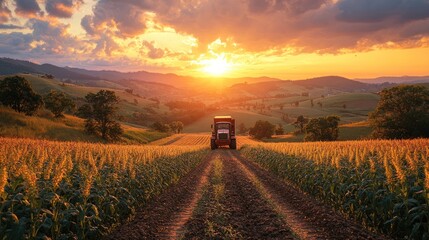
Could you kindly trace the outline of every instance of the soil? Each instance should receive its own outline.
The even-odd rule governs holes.
[[[224,225],[223,232],[217,234],[223,239],[227,238],[254,239],[295,239],[295,237],[286,224],[270,205],[270,203],[260,194],[252,183],[246,176],[236,163],[232,161],[227,153],[231,150],[220,149],[216,151],[223,164],[223,168],[222,175],[225,188],[223,198],[221,202],[223,211],[217,213],[223,216],[222,221]],[[213,223],[213,216],[210,216],[212,206],[205,204],[203,208],[199,210],[185,226],[187,230],[183,239],[202,239],[213,238],[213,235],[208,235],[207,231]],[[234,232],[230,235],[227,235],[229,231]],[[208,201],[209,203],[214,201]]]
[[[134,220],[119,227],[105,239],[226,239],[371,239],[385,239],[387,238],[368,231],[358,224],[341,216],[319,201],[295,188],[290,184],[278,178],[254,163],[242,157],[238,151],[227,149],[218,149],[211,152],[201,164],[160,196],[154,199],[146,206],[138,211]],[[222,182],[224,189],[221,199],[214,199],[213,174],[213,163],[216,159],[220,159],[222,163]]]
[[[206,183],[208,174],[211,167],[212,157],[213,153],[211,153],[194,169],[173,186],[158,197],[149,202],[146,206],[136,212],[134,219],[130,222],[120,226],[111,234],[105,238],[113,240],[144,239],[175,239],[177,230],[183,227],[192,214],[194,208],[201,194],[201,190]]]

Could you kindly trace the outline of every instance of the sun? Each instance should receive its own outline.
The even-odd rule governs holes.
[[[203,69],[203,71],[207,73],[212,75],[219,76],[224,74],[230,70],[230,63],[222,56],[218,56],[218,57],[214,59],[210,59],[202,61]]]

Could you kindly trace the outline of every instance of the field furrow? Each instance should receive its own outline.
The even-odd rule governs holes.
[[[193,170],[184,178],[159,197],[154,199],[141,209],[137,211],[135,219],[127,224],[121,226],[105,239],[176,239],[180,232],[180,230],[190,217],[198,201],[201,197],[202,188],[206,184],[208,175],[212,166],[212,157],[211,153],[198,167]]]
[[[253,163],[246,159],[236,152],[231,153],[230,161],[234,162],[241,169],[257,188],[262,195],[272,203],[273,207],[285,220],[287,224],[300,239],[382,239],[384,238],[371,233],[367,231],[361,226],[338,215],[333,210],[311,197],[298,190],[294,187],[275,177],[270,173],[262,169]]]
[[[263,198],[245,175],[245,174],[231,158],[229,154],[229,150],[223,149],[218,149],[213,160],[215,167],[209,181],[210,183],[193,216],[189,222],[185,225],[186,229],[184,236],[185,239],[264,239],[268,238],[283,239],[295,239],[295,237],[282,220],[271,207],[267,200]]]

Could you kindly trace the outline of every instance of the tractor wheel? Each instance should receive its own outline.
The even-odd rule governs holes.
[[[231,141],[230,146],[229,144],[230,149],[236,149],[236,139],[231,139]]]
[[[217,147],[214,139],[211,139],[211,150],[215,150]]]

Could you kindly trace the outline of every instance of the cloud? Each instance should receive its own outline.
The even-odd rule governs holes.
[[[0,34],[0,52],[3,54],[18,54],[28,52],[30,48],[30,45],[33,40],[31,34],[26,34],[14,32],[15,33],[4,34]]]
[[[17,13],[24,16],[30,16],[40,14],[42,13],[40,8],[39,5],[36,0],[16,0],[16,10],[15,8],[16,13]]]
[[[12,24],[0,24],[0,29],[23,29],[23,27],[21,26],[16,25]]]
[[[131,1],[101,0],[99,0],[93,10],[93,15],[89,15],[84,17],[81,22],[82,27],[90,34],[103,33],[106,29],[110,31],[115,30],[116,35],[124,37],[132,37],[140,34],[144,32],[146,28],[147,15],[143,4],[136,5]]]
[[[330,1],[327,0],[277,0],[275,6],[276,4],[276,9],[280,10],[284,10],[293,15],[296,15],[305,13],[309,11],[318,9],[322,7],[322,6]]]
[[[379,0],[375,1],[371,0],[343,0],[338,3],[338,6],[340,12],[337,17],[340,21],[368,23],[379,22],[393,19],[397,22],[402,23],[415,20],[425,19],[429,17],[429,1],[425,0]]]
[[[70,26],[58,22],[54,22],[46,20],[35,19],[31,19],[28,24],[29,28],[33,30],[31,35],[34,43],[38,44],[32,44],[31,53],[36,54],[62,56],[74,56],[82,54],[87,54],[91,52],[94,47],[94,44],[87,41],[73,36],[68,32]]]
[[[113,52],[119,49],[119,45],[116,42],[112,36],[106,35],[102,35],[101,37],[96,40],[96,48],[92,51],[95,55],[100,56],[111,56]]]
[[[73,25],[78,20],[87,34],[84,38],[79,38],[69,33],[70,26],[62,23],[56,18],[73,18],[81,15],[74,14],[84,1],[80,0],[16,0],[16,11],[20,18],[15,22],[6,2],[11,0],[0,0],[0,29],[14,29],[19,32],[19,25],[25,21],[30,35],[1,35],[2,45],[1,51],[24,51],[26,45],[29,55],[58,56],[70,56],[81,59],[87,58],[94,61],[107,56],[114,62],[121,57],[128,59],[134,58],[140,61],[156,62],[149,59],[167,58],[177,60],[190,61],[204,55],[210,57],[220,53],[243,54],[259,53],[261,54],[284,55],[306,53],[338,53],[354,51],[368,51],[378,48],[420,47],[428,44],[429,34],[429,0],[262,0],[140,0],[96,0],[89,14],[80,19],[65,20]],[[157,39],[140,36],[148,31],[171,31],[196,40],[188,49],[177,52],[165,48],[156,41],[142,41],[142,39]],[[6,44],[16,44],[10,49],[6,48]],[[44,16],[39,4],[47,12]],[[20,36],[24,38],[20,44],[17,38]],[[138,54],[143,52],[145,59]],[[30,36],[32,41],[26,40]],[[136,55],[126,56],[131,53]]]
[[[76,8],[78,8],[83,2],[83,0],[46,0],[46,4],[45,6],[46,10],[50,15],[61,18],[71,18]]]
[[[242,48],[249,51],[257,52],[269,49],[287,49],[294,48],[296,53],[302,52],[335,53],[347,49],[368,50],[374,45],[379,45],[390,41],[401,42],[411,42],[402,32],[412,33],[412,39],[418,47],[421,37],[429,35],[423,25],[418,27],[412,27],[417,22],[427,21],[429,16],[429,0],[341,0],[337,1],[331,0],[220,0],[215,1],[203,0],[194,5],[184,1],[177,1],[169,6],[152,4],[151,10],[155,12],[159,22],[175,29],[180,33],[192,35],[198,39],[201,46],[205,47],[217,39],[225,40],[230,38]],[[413,28],[412,32],[409,28]]]
[[[95,34],[97,30],[95,28],[93,21],[93,17],[90,15],[85,15],[81,20],[81,25],[82,27],[88,34],[93,35]]]
[[[156,59],[161,58],[163,57],[165,52],[161,48],[157,48],[154,46],[154,42],[143,41],[142,43],[142,47],[146,49],[144,50],[147,50],[147,56],[152,59]]]
[[[0,23],[4,23],[9,21],[9,19],[11,16],[11,12],[7,6],[5,0],[0,0]]]
[[[164,0],[147,0],[143,1],[133,0],[124,0],[119,3],[113,0],[99,0],[93,10],[93,14],[86,16],[81,20],[81,24],[88,34],[95,36],[112,35],[121,38],[133,37],[143,33],[147,30],[146,21],[151,20],[159,26],[167,26],[175,29],[178,33],[195,37],[198,41],[198,48],[194,49],[195,53],[202,53],[207,51],[207,46],[218,39],[236,44],[233,50],[257,52],[273,49],[280,54],[282,49],[296,53],[304,52],[333,53],[354,48],[358,51],[367,51],[373,46],[392,41],[397,43],[406,42],[409,47],[410,39],[418,46],[421,38],[428,35],[425,24],[415,25],[417,21],[423,22],[429,19],[429,0],[380,0],[376,1],[364,0],[228,0],[192,0],[186,1]],[[149,12],[154,14],[153,18],[147,17]]]

